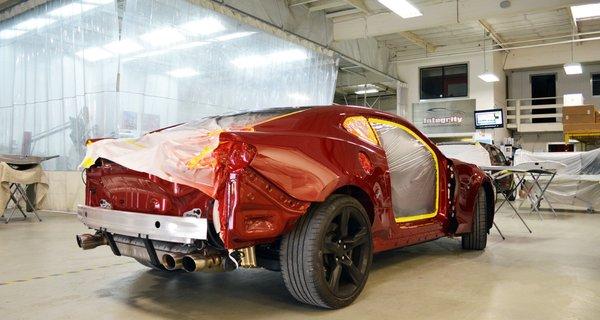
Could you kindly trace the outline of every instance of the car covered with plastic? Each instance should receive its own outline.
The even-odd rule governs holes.
[[[150,133],[136,139],[98,139],[89,141],[84,161],[86,189],[85,204],[78,207],[78,218],[95,233],[77,235],[77,244],[85,250],[105,245],[116,255],[132,257],[147,266],[167,272],[233,271],[238,268],[258,267],[280,272],[291,295],[301,302],[328,308],[344,307],[356,299],[365,286],[374,253],[450,236],[462,236],[462,248],[480,250],[486,247],[487,234],[493,222],[494,195],[491,180],[474,165],[446,158],[429,139],[402,117],[364,107],[334,105],[315,107],[269,109],[201,119]]]

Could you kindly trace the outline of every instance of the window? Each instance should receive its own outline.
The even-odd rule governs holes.
[[[390,176],[392,204],[396,222],[406,222],[434,217],[437,213],[438,177],[437,178],[438,167],[437,160],[431,148],[422,141],[416,134],[400,124],[380,119],[368,119],[378,136],[387,158]]]
[[[591,78],[592,86],[592,95],[595,96],[600,96],[600,73],[598,74],[592,74],[592,80]]]
[[[467,64],[460,64],[456,65],[442,66],[437,67],[421,68],[420,71],[420,99],[433,99],[457,97],[466,97],[468,94],[468,68]]]

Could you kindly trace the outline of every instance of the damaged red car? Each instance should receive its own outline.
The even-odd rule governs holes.
[[[202,119],[147,134],[138,139],[103,139],[90,142],[84,163],[86,182],[86,204],[78,207],[78,218],[95,233],[77,235],[77,245],[86,250],[106,244],[115,255],[132,257],[146,266],[168,272],[231,271],[241,267],[259,267],[280,272],[291,295],[301,302],[328,308],[341,308],[353,302],[365,287],[374,253],[450,236],[461,236],[463,249],[483,250],[493,221],[495,195],[492,181],[476,166],[445,157],[429,139],[403,118],[368,108],[334,105],[321,107],[270,109]]]

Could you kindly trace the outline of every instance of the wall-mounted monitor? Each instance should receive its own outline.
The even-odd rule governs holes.
[[[503,115],[503,109],[492,109],[490,110],[482,110],[474,112],[475,124],[475,128],[478,129],[496,128],[500,128],[504,126]]]

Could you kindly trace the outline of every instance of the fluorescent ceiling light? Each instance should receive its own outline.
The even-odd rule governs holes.
[[[374,88],[371,88],[367,89],[359,90],[355,91],[355,94],[360,95],[368,94],[373,93],[378,93],[379,91],[378,89]]]
[[[109,58],[113,56],[111,53],[101,48],[97,47],[92,47],[76,52],[75,54],[83,59],[88,61],[93,62]]]
[[[211,34],[225,30],[225,28],[218,19],[212,18],[203,18],[205,19],[193,20],[181,25],[180,27],[185,30],[191,33],[203,35]]]
[[[571,6],[571,11],[574,19],[580,19],[596,17],[600,16],[600,3],[592,3],[594,4],[590,4],[575,6]]]
[[[143,47],[136,42],[132,40],[124,39],[126,40],[114,41],[105,45],[104,48],[109,51],[116,54],[127,54],[139,51],[143,49]]]
[[[227,41],[244,37],[254,34],[256,32],[239,32],[235,33],[232,33],[221,36],[215,38],[215,40],[220,41]]]
[[[499,77],[493,73],[491,72],[486,72],[484,73],[479,75],[478,77],[485,82],[491,83],[492,82],[496,82],[500,81]]]
[[[382,4],[398,15],[403,18],[410,18],[415,17],[422,16],[422,13],[414,6],[406,0],[377,0]]]
[[[9,39],[17,37],[25,33],[27,31],[10,29],[6,29],[1,31],[0,32],[0,39]]]
[[[182,44],[166,49],[155,50],[142,53],[126,59],[121,61],[125,62],[141,58],[156,56],[165,54],[173,51],[187,49],[204,45],[209,44],[209,42],[201,41],[194,42],[189,42]]]
[[[140,36],[143,41],[148,43],[153,46],[163,46],[171,44],[185,40],[184,36],[172,27],[163,27],[165,28],[156,29]]]
[[[20,23],[15,26],[15,29],[24,30],[28,31],[31,30],[37,29],[50,24],[54,23],[55,21],[54,19],[42,18],[31,18]]]
[[[178,78],[183,78],[195,76],[199,74],[195,69],[189,68],[181,68],[179,69],[175,69],[168,72],[167,73],[172,76]]]
[[[66,5],[49,12],[48,14],[51,16],[58,17],[68,17],[83,13],[83,12],[88,11],[96,7],[96,6],[90,4],[72,3],[67,5]]]
[[[569,75],[583,74],[582,73],[582,67],[580,63],[579,63],[571,62],[573,63],[568,63],[563,66],[566,74]]]

